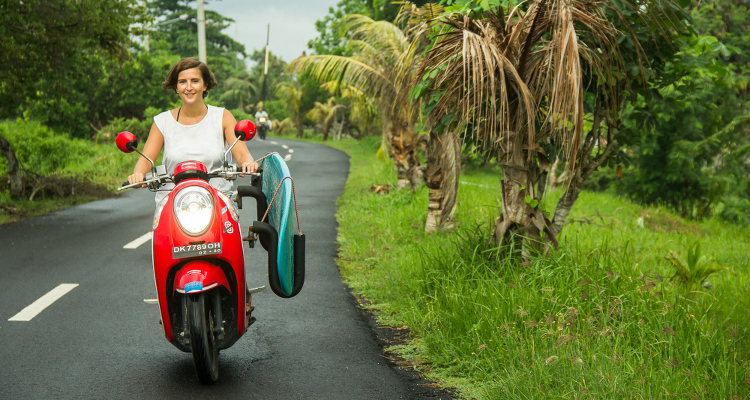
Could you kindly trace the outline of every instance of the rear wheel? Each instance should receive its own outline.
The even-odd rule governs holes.
[[[206,308],[205,293],[199,293],[194,295],[188,295],[187,302],[188,328],[189,330],[191,348],[195,370],[198,378],[201,383],[215,383],[218,379],[218,354],[212,329],[212,312]]]

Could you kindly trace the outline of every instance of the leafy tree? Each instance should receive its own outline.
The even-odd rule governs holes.
[[[191,1],[187,0],[153,0],[148,2],[148,6],[152,19],[163,16],[168,20],[175,19],[184,14],[188,15],[188,19],[165,25],[156,25],[151,27],[148,32],[153,43],[155,41],[161,42],[163,46],[167,46],[169,52],[183,57],[198,57],[197,24],[197,10],[190,5]],[[238,53],[244,58],[246,54],[244,46],[222,32],[234,20],[211,10],[205,9],[206,27],[206,40],[207,62],[220,83],[232,77],[237,77],[245,74],[245,65],[237,62]],[[224,87],[220,86],[214,94],[221,95]]]
[[[500,196],[502,206],[494,230],[495,243],[509,242],[520,245],[519,237],[527,237],[536,245],[545,242],[557,245],[556,238],[581,189],[583,181],[612,155],[619,131],[619,118],[627,90],[634,91],[663,66],[657,53],[668,58],[675,31],[681,29],[682,9],[671,1],[608,1],[604,2],[540,0],[519,5],[514,1],[502,1],[494,8],[487,2],[459,1],[450,8],[454,12],[439,21],[440,34],[425,58],[421,75],[422,83],[415,89],[416,95],[429,100],[426,109],[430,126],[439,132],[474,131],[478,139],[491,149],[503,169]],[[565,158],[571,179],[550,220],[540,207],[544,197],[551,156]]]
[[[302,100],[305,94],[297,82],[283,82],[277,85],[276,90],[277,95],[284,103],[290,116],[290,119],[296,129],[298,138],[303,138],[303,120],[305,115],[305,111],[302,107]]]
[[[321,20],[315,21],[316,29],[319,33],[319,37],[308,41],[308,47],[316,54],[326,54],[348,56],[352,55],[351,50],[347,45],[348,39],[347,35],[341,33],[341,22],[345,16],[354,14],[367,16],[377,21],[395,22],[401,6],[401,1],[381,0],[340,0],[335,9],[329,6],[328,15]],[[411,2],[418,6],[428,3],[430,0],[418,0]]]
[[[97,58],[118,57],[122,59],[126,54],[126,45],[129,41],[129,25],[133,23],[137,8],[135,1],[105,0],[100,1],[50,0],[25,0],[21,1],[3,2],[0,6],[0,31],[4,38],[0,43],[0,52],[3,56],[3,61],[0,65],[0,117],[10,117],[18,114],[30,103],[47,99],[55,99],[63,102],[71,82],[85,82],[91,61]],[[23,194],[20,168],[8,141],[0,135],[0,148],[8,161],[11,178],[11,197],[16,198]],[[77,106],[69,103],[72,108]]]
[[[330,97],[326,103],[315,102],[313,107],[307,114],[308,118],[321,125],[324,141],[328,139],[329,130],[331,126],[339,116],[345,109],[345,105],[339,105],[334,97]]]
[[[256,104],[262,101],[264,80],[266,89],[265,96],[266,101],[271,101],[279,99],[273,89],[281,83],[289,80],[289,76],[285,72],[286,62],[269,50],[268,65],[268,74],[264,76],[265,66],[265,49],[253,51],[249,58],[254,64],[249,73],[251,81],[257,89],[253,100]],[[276,110],[267,110],[269,113]]]
[[[749,58],[738,49],[750,46],[750,35],[744,32],[747,18],[747,5],[725,0],[702,3],[693,9],[694,25],[702,36],[686,40],[677,58],[667,65],[663,75],[673,77],[675,84],[642,96],[624,115],[624,128],[632,138],[637,138],[630,148],[636,168],[627,172],[618,188],[627,195],[643,203],[664,205],[675,209],[684,217],[699,218],[710,214],[720,202],[731,205],[737,202],[726,201],[726,196],[748,197],[750,166],[745,160],[750,144],[750,131],[746,123],[748,99]]]
[[[224,82],[225,92],[220,97],[220,101],[229,102],[237,106],[241,110],[245,110],[244,105],[250,103],[252,97],[257,91],[256,87],[251,82],[246,79],[240,78],[230,78]]]
[[[353,56],[319,55],[298,58],[289,64],[290,72],[300,72],[305,71],[320,82],[327,83],[327,88],[335,93],[352,87],[375,100],[380,117],[385,123],[383,127],[383,148],[392,153],[398,173],[399,187],[410,184],[413,190],[417,182],[416,173],[419,163],[415,151],[420,139],[415,125],[421,113],[420,102],[409,99],[409,84],[416,69],[420,49],[419,43],[411,41],[398,26],[386,21],[376,21],[366,16],[353,14],[343,18],[342,32],[353,32],[349,44]]]

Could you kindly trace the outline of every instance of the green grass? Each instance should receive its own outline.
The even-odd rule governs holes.
[[[490,170],[469,171],[462,174],[457,215],[459,227],[454,233],[423,234],[427,205],[427,190],[422,186],[414,196],[408,191],[395,191],[395,173],[391,163],[375,159],[379,138],[369,138],[359,142],[349,140],[327,144],[345,150],[351,157],[351,171],[338,210],[340,255],[338,262],[344,280],[359,295],[367,299],[383,324],[408,327],[414,336],[412,342],[389,349],[416,363],[428,377],[458,388],[465,398],[656,398],[675,394],[684,398],[744,398],[750,394],[748,315],[750,309],[749,276],[750,235],[743,228],[712,220],[699,223],[685,221],[664,210],[643,208],[608,194],[582,192],[563,233],[559,250],[535,257],[525,267],[514,259],[498,257],[498,249],[487,248],[491,224],[497,213],[500,172]],[[732,268],[709,276],[712,289],[691,290],[669,279],[676,271],[667,259],[672,251],[682,258],[697,241],[714,264]],[[373,184],[391,184],[390,194],[375,194],[369,189]],[[560,193],[553,193],[546,203],[553,204]]]

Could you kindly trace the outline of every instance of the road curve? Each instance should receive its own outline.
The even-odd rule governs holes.
[[[143,301],[156,297],[151,267],[150,240],[134,249],[122,248],[149,231],[153,210],[153,194],[145,190],[130,191],[118,197],[89,203],[43,216],[0,226],[0,397],[6,399],[71,398],[139,398],[350,399],[394,399],[433,398],[426,389],[386,362],[369,323],[357,308],[335,265],[336,241],[335,201],[342,192],[349,168],[348,155],[327,146],[269,138],[265,141],[255,140],[248,144],[255,158],[271,151],[294,155],[288,163],[296,185],[302,230],[306,234],[307,270],[304,290],[293,299],[279,299],[269,289],[254,296],[258,322],[231,348],[220,353],[220,382],[207,387],[197,383],[190,355],[179,351],[164,339],[158,321],[158,308]],[[245,252],[250,286],[267,285],[266,252],[259,247]],[[61,295],[27,321],[8,321],[61,284],[78,284],[57,289]],[[254,206],[247,206],[240,212],[244,228],[253,219]]]

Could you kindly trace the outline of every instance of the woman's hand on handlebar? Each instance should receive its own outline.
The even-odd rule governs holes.
[[[134,184],[139,182],[143,182],[145,178],[143,173],[133,173],[132,175],[128,176],[128,180],[129,184]],[[146,187],[146,185],[144,184],[140,186],[141,188]]]
[[[254,173],[258,170],[258,166],[257,162],[253,161],[249,162],[246,162],[242,164],[241,168],[241,172],[246,173]],[[245,175],[241,175],[239,176],[243,176]]]

